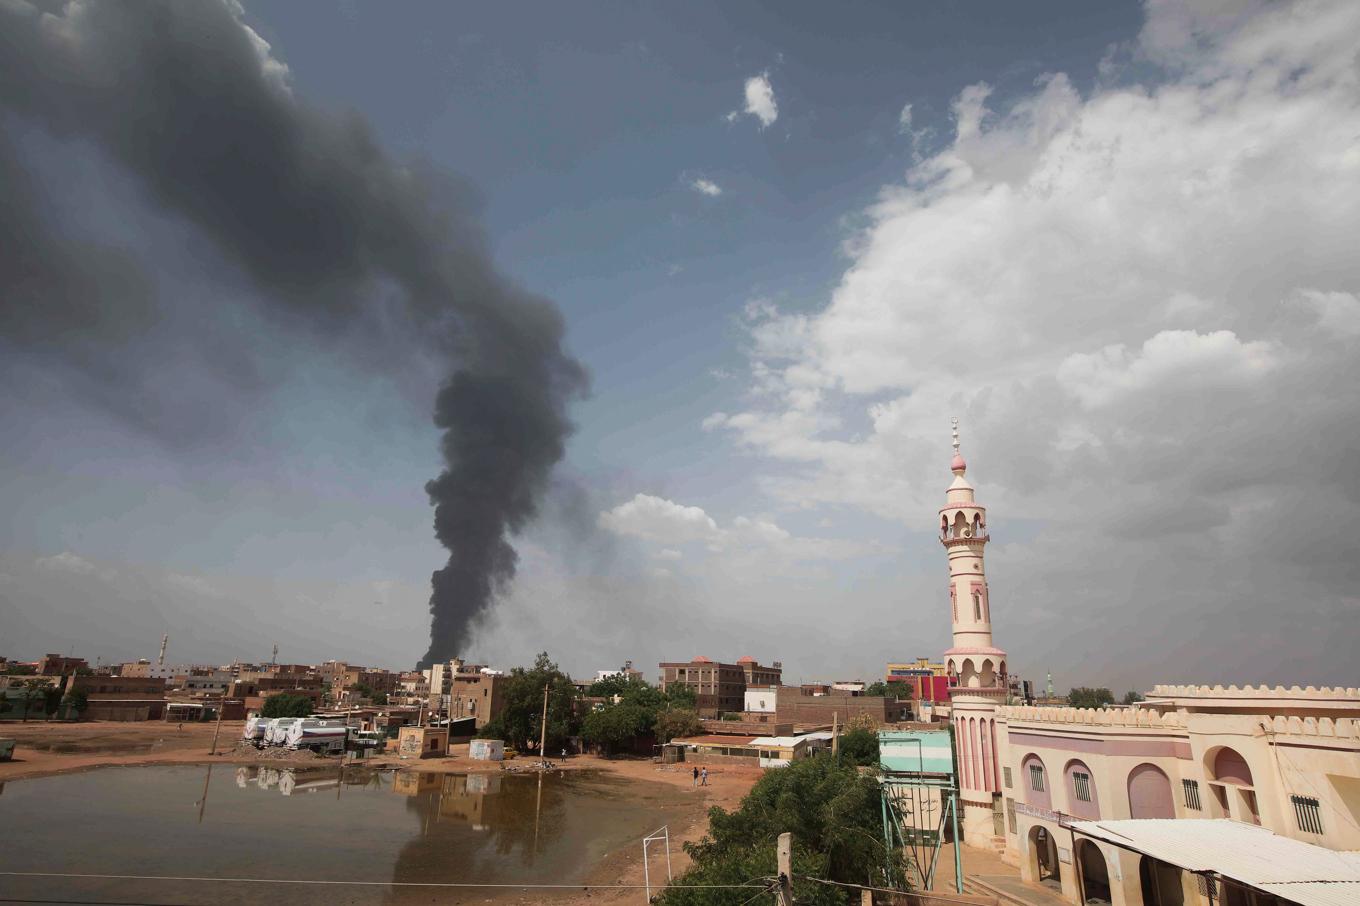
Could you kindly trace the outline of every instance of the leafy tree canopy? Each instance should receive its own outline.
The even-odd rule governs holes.
[[[774,877],[777,871],[776,840],[783,831],[793,834],[792,874],[879,887],[904,878],[900,855],[884,847],[879,787],[873,777],[862,775],[855,766],[820,755],[766,773],[733,813],[717,808],[710,810],[710,835],[684,847],[694,860],[691,868],[673,882],[660,897],[661,906],[740,906],[753,896],[747,890],[702,888],[698,885],[735,884]],[[816,906],[845,906],[854,891],[806,882],[796,883],[798,903]]]
[[[628,744],[635,738],[651,730],[655,722],[655,712],[635,703],[621,702],[587,714],[582,723],[581,734],[585,741],[598,745],[610,754]]]
[[[545,685],[549,688],[547,731],[547,752],[558,751],[578,728],[573,706],[577,691],[570,678],[543,652],[538,655],[533,666],[513,668],[505,681],[504,707],[501,714],[486,724],[478,734],[481,738],[497,738],[520,750],[538,752]]]
[[[843,734],[840,738],[838,746],[841,756],[847,763],[859,766],[878,765],[880,756],[878,734],[873,730],[857,727]]]
[[[85,689],[81,688],[75,688],[68,692],[62,700],[69,710],[78,714],[86,710],[88,706],[88,695]]]
[[[1068,697],[1069,706],[1083,708],[1098,708],[1114,703],[1115,699],[1111,691],[1107,688],[1076,687],[1070,690]]]
[[[1126,705],[1131,705],[1145,700],[1144,696],[1140,693],[1134,690],[1126,692],[1121,702]]]
[[[658,742],[663,743],[669,742],[673,739],[697,735],[701,732],[702,726],[696,712],[687,708],[675,708],[662,711],[657,715],[654,729]]]
[[[292,717],[307,717],[313,712],[313,706],[311,701],[307,696],[285,693],[279,693],[266,697],[260,714],[267,718]]]
[[[898,689],[892,687],[901,684],[890,684],[884,681],[880,680],[867,685],[864,691],[864,696],[892,698],[894,699],[898,698]]]

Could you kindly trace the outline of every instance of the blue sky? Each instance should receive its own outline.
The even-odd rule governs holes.
[[[392,157],[456,175],[477,202],[494,260],[510,278],[561,307],[569,348],[592,372],[592,395],[570,409],[577,428],[540,518],[517,542],[521,574],[466,653],[510,665],[546,647],[574,672],[695,655],[782,660],[803,677],[876,676],[884,661],[937,653],[948,645],[943,556],[932,533],[947,480],[949,417],[961,416],[971,475],[993,513],[990,570],[998,641],[1020,673],[1069,685],[1173,682],[1336,682],[1355,637],[1354,565],[1307,517],[1322,511],[1329,526],[1360,527],[1351,450],[1360,418],[1350,398],[1360,273],[1344,236],[1358,232],[1355,78],[1344,62],[1360,27],[1345,3],[1216,11],[1168,3],[918,4],[406,5],[251,3],[242,14],[298,100],[363,119]],[[111,235],[149,261],[178,305],[147,331],[121,339],[155,419],[195,426],[181,438],[144,431],[103,407],[70,367],[10,339],[0,454],[0,655],[69,648],[112,659],[151,655],[163,630],[183,660],[258,659],[276,639],[288,660],[340,658],[406,667],[424,649],[429,573],[443,563],[423,485],[440,467],[430,405],[439,378],[419,360],[359,361],[348,343],[263,318],[209,244],[140,196],[133,180],[91,146],[33,125],[19,102],[4,114],[51,218],[74,236]],[[763,116],[745,110],[751,79],[772,98]]]

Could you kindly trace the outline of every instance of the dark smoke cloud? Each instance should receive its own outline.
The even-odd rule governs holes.
[[[184,222],[253,283],[271,320],[351,344],[375,367],[417,342],[448,364],[435,409],[446,469],[426,486],[435,510],[435,535],[451,551],[447,566],[433,574],[432,640],[425,662],[457,655],[470,629],[515,571],[516,555],[506,538],[529,522],[571,430],[566,404],[586,391],[586,372],[563,348],[564,321],[552,304],[510,285],[489,260],[471,190],[420,165],[398,165],[381,150],[366,120],[314,110],[291,95],[284,68],[244,23],[239,6],[218,0],[40,5],[10,0],[0,3],[0,109],[6,121],[60,140],[89,143],[131,178],[156,211]],[[11,148],[0,147],[0,242],[0,328],[11,343],[44,345],[59,357],[78,358],[93,344],[115,345],[156,319],[149,268],[116,244],[66,241],[46,221]],[[112,397],[128,390],[116,372],[103,382]]]

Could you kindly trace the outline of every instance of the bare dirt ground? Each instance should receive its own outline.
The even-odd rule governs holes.
[[[276,749],[259,751],[240,745],[241,721],[223,721],[216,756],[209,755],[214,733],[213,723],[119,722],[60,723],[4,721],[0,723],[0,737],[16,739],[15,758],[0,764],[0,782],[113,766],[191,764],[318,764],[316,756]],[[702,838],[708,830],[708,811],[712,806],[734,809],[763,773],[760,769],[724,765],[711,767],[707,786],[694,787],[691,764],[660,765],[646,759],[608,759],[587,755],[553,760],[553,770],[602,770],[630,780],[664,784],[678,788],[693,800],[670,825],[672,868],[677,875],[690,865],[682,844]],[[481,902],[528,904],[549,900],[563,906],[611,906],[645,901],[643,890],[601,888],[564,891],[507,890],[476,897]],[[453,746],[448,757],[404,760],[392,754],[375,755],[363,763],[375,767],[453,773],[533,770],[533,758],[520,758],[505,762],[472,761],[466,744]],[[589,871],[586,884],[611,885],[642,885],[644,877],[640,842],[606,853]],[[656,848],[649,863],[653,883],[665,884],[665,855]]]

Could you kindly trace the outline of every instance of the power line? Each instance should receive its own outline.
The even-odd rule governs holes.
[[[39,878],[193,882],[247,883],[314,885],[443,888],[549,889],[587,890],[592,889],[645,889],[646,885],[606,884],[555,884],[455,882],[371,881],[359,880],[329,880],[264,878],[186,876],[160,876],[113,874],[22,871],[0,871],[0,876]],[[764,883],[767,879],[755,879],[744,884],[686,884],[682,886],[698,889],[748,889],[756,882]]]

